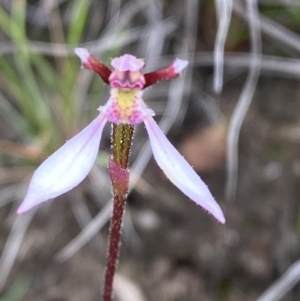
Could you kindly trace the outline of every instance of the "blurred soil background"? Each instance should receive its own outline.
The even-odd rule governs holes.
[[[97,116],[96,109],[108,99],[108,89],[94,73],[81,69],[79,60],[73,53],[74,47],[86,47],[96,57],[109,65],[111,58],[124,53],[129,53],[146,59],[146,71],[164,67],[177,57],[190,60],[184,75],[172,82],[163,82],[146,91],[144,99],[156,113],[156,119],[171,141],[194,167],[207,184],[224,211],[228,223],[222,225],[188,199],[167,180],[153,159],[143,124],[137,127],[131,156],[132,190],[129,197],[123,230],[121,254],[116,280],[115,301],[245,301],[300,300],[300,290],[297,285],[291,289],[300,277],[298,260],[300,255],[300,198],[300,83],[300,1],[268,0],[215,0],[142,0],[122,1],[42,0],[38,1],[0,0],[0,7],[0,297],[0,301],[100,301],[105,261],[111,193],[106,167],[110,149],[110,126],[106,126],[97,163],[86,181],[69,193],[21,216],[16,216],[15,211],[23,196],[31,175],[40,162]],[[296,261],[293,272],[285,286],[275,283]],[[259,296],[274,283],[276,292],[273,296]]]

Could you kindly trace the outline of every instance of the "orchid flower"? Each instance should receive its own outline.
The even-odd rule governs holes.
[[[110,86],[110,97],[105,105],[99,107],[99,115],[84,129],[60,148],[40,165],[33,175],[25,198],[16,213],[20,214],[43,202],[63,194],[72,189],[85,179],[95,162],[98,152],[103,129],[107,121],[117,125],[123,124],[136,125],[143,122],[148,133],[154,157],[160,167],[171,182],[175,185],[189,198],[212,214],[220,223],[225,223],[224,215],[205,184],[187,162],[168,140],[153,118],[155,114],[145,103],[142,98],[143,90],[159,81],[176,78],[188,64],[186,60],[177,59],[167,68],[142,75],[142,70],[145,65],[144,60],[128,54],[112,59],[111,64],[112,70],[96,59],[85,49],[76,47],[75,52],[79,57],[84,68],[92,70],[98,74],[106,84]]]

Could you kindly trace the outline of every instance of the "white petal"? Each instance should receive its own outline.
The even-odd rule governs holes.
[[[222,223],[225,223],[225,219],[221,209],[214,199],[206,185],[196,173],[186,160],[181,155],[168,140],[155,121],[152,117],[147,117],[144,121],[149,137],[154,156],[157,162],[160,167],[171,181],[175,185],[185,194],[195,202],[211,213],[212,215]]]
[[[76,55],[80,58],[82,64],[83,64],[87,63],[90,56],[90,54],[88,50],[84,48],[75,48],[74,51]]]
[[[20,214],[45,201],[58,196],[70,190],[83,181],[91,169],[96,159],[98,152],[103,129],[106,122],[106,117],[101,113],[97,118],[79,133],[66,143],[40,165],[33,175],[28,190],[27,195],[16,213]]]
[[[185,69],[188,64],[188,61],[186,60],[184,60],[176,58],[176,59],[173,64],[173,65],[175,72],[179,74],[180,73]]]

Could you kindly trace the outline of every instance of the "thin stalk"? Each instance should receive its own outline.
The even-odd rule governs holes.
[[[129,176],[128,165],[131,146],[134,132],[134,128],[132,125],[124,124],[117,125],[112,123],[112,150],[113,154],[108,168],[112,184],[114,199],[113,212],[110,224],[110,231],[108,251],[103,296],[103,301],[111,301],[113,289],[113,281],[119,256],[120,243],[122,226],[123,217],[125,209],[126,200],[129,188]]]
[[[111,219],[110,230],[109,246],[108,251],[108,256],[106,266],[105,279],[104,288],[103,301],[111,301],[112,295],[113,285],[113,281],[119,255],[120,243],[122,222],[125,205],[126,198],[118,195],[117,194],[114,198],[113,214]]]

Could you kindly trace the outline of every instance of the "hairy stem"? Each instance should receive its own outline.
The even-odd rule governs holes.
[[[105,301],[111,301],[112,296],[113,282],[114,276],[119,255],[121,233],[122,219],[125,207],[126,197],[116,195],[114,197],[114,201],[113,214],[111,219],[110,232],[109,244],[108,251],[108,256],[106,266],[105,279],[103,299]]]
[[[125,209],[126,200],[129,187],[129,177],[128,164],[130,152],[134,131],[134,127],[127,124],[119,124],[121,125],[112,124],[112,136],[111,138],[113,155],[109,163],[109,167],[108,168],[112,184],[114,199],[114,204],[112,218],[111,216],[109,242],[104,286],[103,301],[112,301],[113,284],[113,280],[119,256],[122,222]]]

